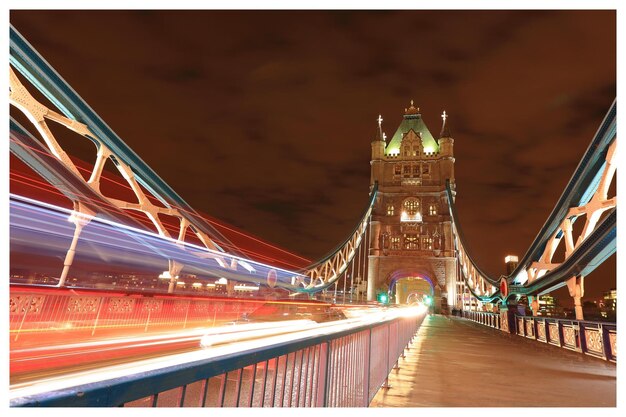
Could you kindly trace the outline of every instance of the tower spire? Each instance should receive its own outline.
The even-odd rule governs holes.
[[[385,136],[383,132],[382,131],[382,122],[383,120],[382,115],[379,115],[379,116],[377,119],[378,124],[376,136],[375,140],[380,141],[385,141]]]
[[[442,125],[440,136],[440,138],[449,138],[452,136],[451,135],[447,121],[447,120],[449,116],[446,112],[445,110],[444,110],[441,116],[442,120],[443,120]]]

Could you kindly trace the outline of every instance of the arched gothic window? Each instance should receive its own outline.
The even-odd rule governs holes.
[[[420,212],[420,203],[419,199],[415,198],[409,198],[405,200],[403,204],[404,210],[409,216],[414,216],[418,213]]]

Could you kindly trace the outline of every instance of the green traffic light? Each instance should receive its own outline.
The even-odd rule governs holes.
[[[432,297],[428,296],[425,296],[423,300],[424,304],[428,306],[430,306],[432,303]]]
[[[386,303],[388,302],[388,298],[387,294],[383,293],[380,293],[378,296],[378,301],[381,303]]]

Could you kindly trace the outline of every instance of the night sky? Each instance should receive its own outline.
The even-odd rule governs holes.
[[[191,206],[311,259],[319,258],[345,238],[356,224],[368,199],[370,147],[379,113],[384,117],[383,129],[390,138],[402,120],[403,110],[413,98],[433,136],[440,132],[442,110],[446,110],[455,142],[457,207],[471,253],[481,267],[493,275],[504,273],[504,255],[516,254],[522,257],[554,206],[616,94],[616,12],[609,11],[401,11],[384,12],[158,11],[11,11],[11,22],[114,130]],[[615,255],[586,280],[586,297],[597,297],[615,284]],[[556,294],[567,304],[565,289]]]

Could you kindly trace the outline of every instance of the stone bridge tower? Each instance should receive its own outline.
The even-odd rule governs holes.
[[[375,300],[378,292],[389,291],[392,302],[403,304],[415,300],[421,300],[425,294],[434,297],[435,311],[439,310],[443,298],[451,307],[456,302],[458,289],[455,252],[445,187],[446,178],[454,185],[454,169],[453,140],[446,122],[447,116],[444,111],[442,128],[438,140],[434,138],[423,121],[420,110],[411,103],[396,131],[388,144],[382,130],[382,117],[379,117],[376,137],[372,143],[371,186],[378,181],[378,191],[371,222],[371,236],[368,271],[368,300]]]

